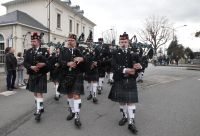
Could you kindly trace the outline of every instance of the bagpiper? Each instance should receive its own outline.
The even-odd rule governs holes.
[[[110,50],[109,46],[108,44],[104,44],[103,42],[103,38],[99,38],[98,40],[98,44],[97,48],[99,51],[98,69],[99,76],[98,87],[97,86],[98,94],[100,95],[103,89],[103,85],[106,72],[106,69],[109,65],[111,61],[112,56]]]
[[[92,98],[93,103],[96,104],[98,103],[97,94],[97,89],[99,77],[98,70],[98,61],[99,51],[95,47],[92,42],[93,41],[90,36],[90,38],[86,41],[87,46],[84,53],[83,54],[86,60],[88,69],[85,73],[85,79],[88,83],[89,95],[87,98],[87,100],[91,100]]]
[[[129,39],[128,34],[124,33],[123,35],[120,35],[119,40],[119,48],[118,48],[114,51],[113,52],[112,61],[112,65],[114,73],[114,82],[111,88],[110,94],[109,94],[108,98],[115,102],[119,102],[120,106],[120,111],[122,114],[122,118],[119,122],[119,125],[122,126],[126,124],[128,121],[128,129],[132,131],[136,135],[137,131],[134,120],[136,107],[135,103],[139,102],[138,101],[138,94],[136,80],[136,76],[135,74],[138,69],[141,69],[141,65],[138,63],[139,61],[137,56],[130,50],[129,45]]]
[[[40,39],[41,39],[40,34],[39,36],[37,32],[34,32],[31,36],[31,42],[32,48],[28,49],[26,52],[26,54],[24,60],[24,65],[27,70],[27,73],[29,76],[27,87],[27,89],[31,92],[33,92],[35,100],[36,108],[37,109],[34,115],[35,115],[35,119],[36,121],[40,121],[41,117],[41,115],[44,111],[43,102],[43,94],[46,93],[47,93],[47,72],[49,71],[49,67],[47,61],[49,54],[47,48],[41,48]]]
[[[67,116],[67,120],[72,120],[74,117],[75,119],[75,123],[74,121],[76,127],[80,128],[82,124],[81,125],[80,117],[81,99],[80,95],[83,86],[81,77],[80,79],[78,75],[82,75],[82,71],[84,59],[82,55],[78,49],[76,47],[76,35],[70,33],[67,39],[67,47],[62,48],[62,49],[59,56],[58,63],[59,61],[60,71],[60,82],[58,87],[58,91],[62,94],[66,95],[68,101],[70,114]]]
[[[50,56],[48,62],[49,60],[50,72],[50,82],[51,80],[54,84],[55,92],[55,98],[54,96],[55,101],[59,101],[59,100],[61,96],[59,92],[58,93],[59,79],[60,75],[58,74],[60,74],[59,69],[59,65],[58,60],[60,52],[60,47],[55,47],[54,51]]]

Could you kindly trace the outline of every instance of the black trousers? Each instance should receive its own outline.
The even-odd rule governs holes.
[[[8,70],[7,73],[7,89],[14,88],[16,77],[16,70]]]

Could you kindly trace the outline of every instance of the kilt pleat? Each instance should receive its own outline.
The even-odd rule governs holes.
[[[97,69],[96,69],[89,71],[85,73],[85,80],[89,82],[94,81],[98,81],[99,79],[99,74]]]
[[[37,75],[31,75],[29,76],[28,85],[27,89],[32,92],[37,93],[47,93],[47,75],[45,74],[41,74]]]
[[[108,98],[112,100],[112,101],[126,103],[137,103],[138,101],[138,94],[136,81],[133,77],[132,79],[128,79],[128,84],[124,82],[126,82],[126,80],[114,81],[114,83],[111,88],[111,90],[109,94]]]
[[[61,81],[60,81],[58,89],[58,93],[59,92],[62,94],[68,94],[73,93],[80,94],[80,95],[84,94],[84,85],[83,74],[78,74],[80,75],[77,75],[73,85],[69,86],[65,85],[67,84],[65,83]]]

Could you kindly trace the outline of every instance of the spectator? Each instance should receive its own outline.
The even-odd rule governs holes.
[[[23,68],[24,58],[22,57],[22,53],[20,52],[18,52],[17,57],[17,75],[18,79],[17,77],[18,81],[17,79],[18,83],[17,81],[18,85],[19,86],[24,86],[25,84],[23,82],[23,74],[24,66]]]
[[[15,52],[14,48],[10,47],[7,47],[5,50],[6,55],[5,59],[6,57],[5,61],[7,74],[7,89],[8,91],[12,91],[12,89],[17,89],[15,86],[16,74],[17,60],[15,56],[14,57],[14,52]]]

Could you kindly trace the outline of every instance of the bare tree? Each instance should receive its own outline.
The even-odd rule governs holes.
[[[157,49],[161,46],[165,44],[170,40],[171,36],[171,32],[174,32],[171,30],[173,30],[170,24],[169,23],[168,19],[165,17],[155,16],[151,16],[147,18],[146,17],[144,24],[144,29],[141,29],[140,33],[139,31],[139,35],[142,41],[145,42],[152,44],[153,49],[155,54],[157,53]]]

